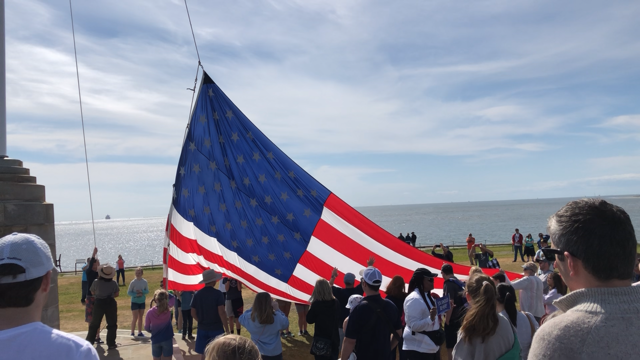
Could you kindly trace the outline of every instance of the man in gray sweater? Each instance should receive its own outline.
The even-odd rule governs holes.
[[[548,228],[553,245],[551,249],[544,249],[546,259],[555,259],[556,267],[572,292],[552,303],[559,309],[536,331],[528,359],[632,359],[638,356],[637,340],[640,336],[640,287],[630,285],[635,262],[637,241],[632,223],[627,213],[621,208],[600,199],[584,199],[570,202],[549,219]]]

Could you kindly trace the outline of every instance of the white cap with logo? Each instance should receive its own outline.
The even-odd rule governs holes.
[[[0,239],[0,265],[7,264],[13,264],[21,266],[25,269],[25,273],[16,275],[0,276],[0,284],[21,282],[38,278],[43,276],[55,267],[52,258],[50,249],[46,242],[36,235],[20,233],[13,233]]]

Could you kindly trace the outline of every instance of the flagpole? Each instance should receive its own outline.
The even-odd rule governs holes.
[[[6,76],[5,69],[6,71],[5,60],[5,0],[0,0],[0,158],[7,158],[6,135]]]

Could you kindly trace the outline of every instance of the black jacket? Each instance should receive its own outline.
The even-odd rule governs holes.
[[[338,330],[341,311],[339,302],[335,299],[325,301],[315,301],[311,303],[311,306],[306,316],[306,319],[309,324],[315,324],[315,329],[314,336],[331,340],[332,344],[332,355],[339,355],[339,335]]]

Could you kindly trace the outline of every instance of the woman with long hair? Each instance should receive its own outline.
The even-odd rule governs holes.
[[[173,335],[172,319],[169,302],[169,295],[166,290],[160,289],[155,291],[152,301],[156,305],[147,312],[145,320],[145,330],[151,333],[152,355],[154,360],[170,360],[173,355]]]
[[[258,347],[250,340],[235,334],[231,334],[216,339],[210,342],[206,348],[204,358],[207,360],[260,360],[261,358]]]
[[[252,308],[244,312],[239,318],[239,323],[247,329],[251,336],[251,340],[256,344],[258,348],[263,360],[282,360],[282,347],[279,335],[280,331],[286,329],[289,325],[289,321],[282,311],[279,310],[278,303],[272,299],[269,293],[261,292],[256,295]]]
[[[329,282],[323,278],[319,278],[316,282],[310,299],[309,300],[311,306],[306,316],[307,323],[311,324],[315,324],[315,328],[312,346],[312,354],[314,354],[316,360],[326,360],[337,359],[340,351],[339,346],[339,335],[338,328],[340,324],[340,319],[341,309],[338,301],[333,295]]]
[[[522,311],[518,311],[516,305],[517,300],[515,290],[511,285],[502,283],[497,285],[497,297],[496,310],[499,314],[508,318],[513,326],[517,329],[517,334],[521,349],[520,355],[523,360],[527,359],[533,336],[538,328],[538,324],[533,315],[530,313]]]
[[[437,315],[437,308],[435,299],[433,299],[430,293],[434,288],[434,279],[438,275],[431,273],[427,268],[419,268],[415,270],[409,283],[409,293],[404,302],[405,319],[406,325],[403,332],[403,350],[405,358],[409,360],[434,360],[439,359],[439,352],[441,343],[435,343],[430,334],[441,329],[440,319]]]
[[[505,359],[519,359],[520,353],[520,347],[513,328],[508,319],[503,316],[498,315],[496,308],[497,297],[495,284],[489,276],[476,274],[469,278],[465,290],[467,300],[470,306],[467,311],[458,335],[458,341],[453,350],[453,359],[480,359],[493,360],[506,355]]]
[[[405,291],[405,283],[404,279],[400,275],[395,275],[387,286],[385,293],[387,299],[394,303],[400,314],[402,319],[404,319],[404,302],[408,294]],[[403,339],[400,339],[398,343],[397,347],[395,348],[391,350],[391,355],[390,360],[396,360],[396,352],[399,353],[399,359],[403,360],[407,358],[404,356],[403,345]],[[396,348],[399,350],[397,352]]]
[[[567,294],[567,287],[559,273],[552,273],[547,278],[547,283],[549,287],[549,292],[544,296],[545,316],[549,315],[558,310],[553,304],[553,301],[562,297]]]

